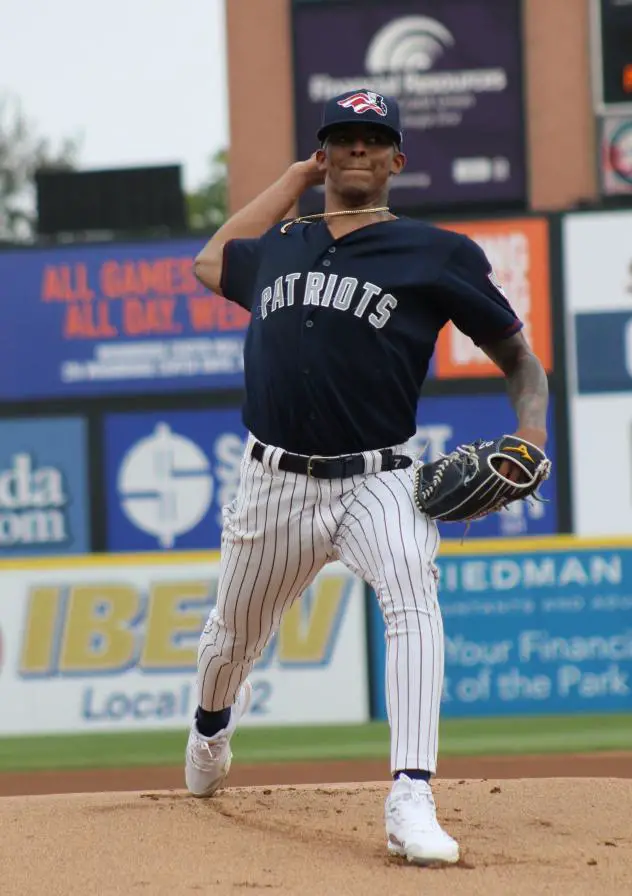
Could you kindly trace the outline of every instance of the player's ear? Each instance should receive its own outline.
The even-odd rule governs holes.
[[[407,160],[405,155],[401,151],[397,150],[394,154],[391,165],[391,174],[396,175],[400,173],[404,169]]]
[[[326,160],[327,156],[326,157],[325,145],[316,151],[314,156],[316,160],[320,167],[324,170],[326,164]]]

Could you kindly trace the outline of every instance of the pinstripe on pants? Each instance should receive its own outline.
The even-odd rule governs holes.
[[[443,629],[437,594],[436,555],[440,541],[436,525],[416,509],[412,496],[412,467],[383,473],[375,472],[339,480],[317,479],[278,470],[279,449],[268,447],[262,463],[249,458],[253,440],[249,437],[241,468],[240,487],[236,498],[224,511],[221,565],[217,600],[201,638],[198,653],[198,701],[205,710],[219,710],[233,703],[239,687],[275,632],[286,609],[299,597],[326,563],[337,560],[366,581],[377,594],[385,621],[387,649],[386,672],[387,709],[391,731],[391,769],[419,768],[436,772],[440,700],[443,681],[444,651]],[[376,453],[367,452],[367,464],[375,463]]]

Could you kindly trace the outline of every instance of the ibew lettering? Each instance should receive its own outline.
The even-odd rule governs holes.
[[[326,274],[320,271],[310,272],[305,274],[293,273],[277,278],[272,286],[267,286],[261,291],[260,308],[261,319],[266,319],[268,315],[284,308],[295,306],[295,301],[300,301],[303,306],[330,307],[340,311],[352,311],[355,317],[366,318],[373,327],[380,329],[385,326],[398,304],[397,300],[391,293],[384,293],[381,287],[368,281],[361,284],[357,278],[347,276],[340,278],[338,274]]]

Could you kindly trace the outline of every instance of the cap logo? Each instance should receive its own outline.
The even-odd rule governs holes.
[[[387,115],[388,108],[382,96],[370,91],[358,92],[344,99],[338,101],[338,105],[344,108],[351,108],[357,114],[362,114],[368,111],[372,111],[383,117]]]

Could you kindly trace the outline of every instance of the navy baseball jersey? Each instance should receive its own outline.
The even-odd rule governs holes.
[[[223,249],[222,294],[252,312],[244,350],[246,393],[243,416],[245,426],[261,441],[300,454],[334,455],[372,450],[406,442],[415,432],[417,403],[440,330],[450,320],[478,345],[496,341],[517,332],[523,326],[496,282],[488,259],[478,245],[466,237],[407,217],[367,225],[335,240],[325,222],[292,224],[285,234],[278,223],[259,238],[230,240]]]

